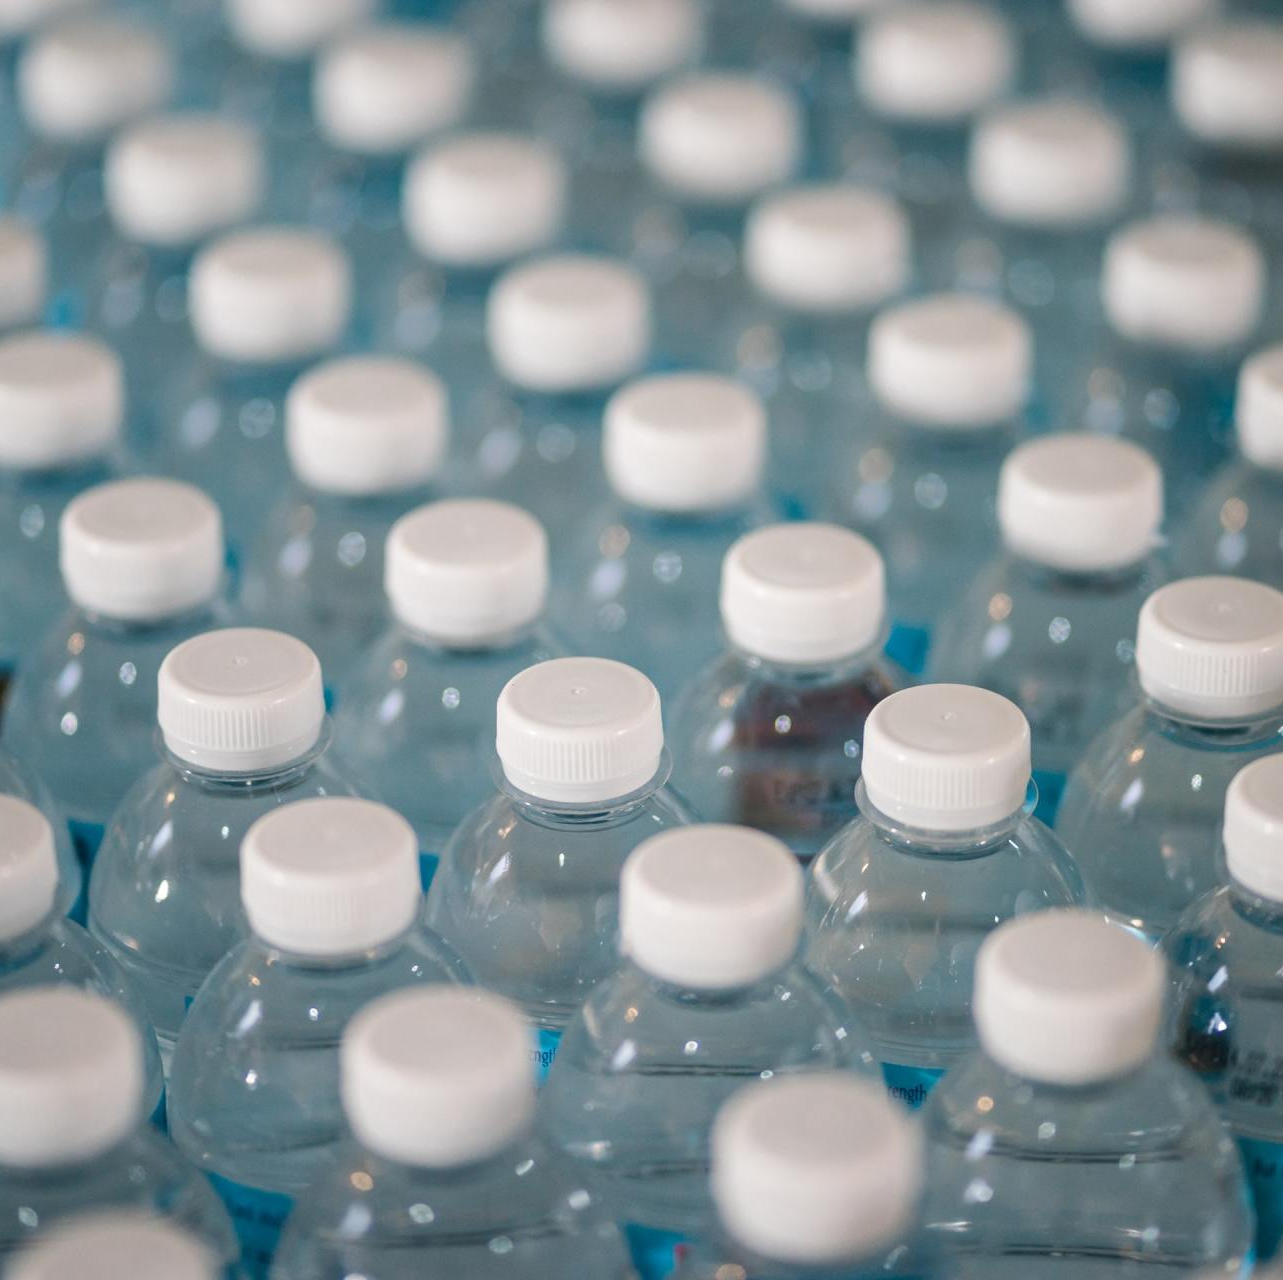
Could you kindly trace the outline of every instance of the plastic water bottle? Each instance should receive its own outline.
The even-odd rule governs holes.
[[[716,597],[723,556],[736,539],[780,514],[763,494],[768,417],[759,398],[741,384],[716,374],[663,374],[633,382],[614,395],[606,406],[601,449],[610,498],[585,516],[558,570],[552,611],[575,651],[621,660],[647,673],[667,701],[691,673],[705,666],[721,649]]]
[[[145,1120],[143,1045],[129,1016],[114,1002],[66,986],[34,988],[0,996],[0,1261],[58,1221],[94,1211],[133,1209],[193,1230],[225,1268],[235,1262],[239,1252],[230,1221],[208,1183]]]
[[[45,306],[48,283],[48,257],[43,235],[24,219],[7,214],[0,216],[0,334],[32,326],[37,322]]]
[[[295,483],[275,502],[246,567],[241,597],[246,613],[257,622],[298,636],[316,652],[332,688],[383,628],[383,549],[393,522],[425,499],[446,451],[448,435],[446,392],[428,368],[398,357],[356,356],[325,362],[300,377],[285,401],[285,440]]]
[[[456,1274],[479,1280],[541,1280],[554,1274],[620,1280],[630,1273],[618,1230],[574,1174],[535,1130],[535,1091],[530,1066],[530,1033],[517,1009],[492,994],[438,986],[404,991],[379,998],[356,1016],[345,1033],[340,1055],[343,1103],[350,1134],[295,1208],[277,1255],[277,1271],[288,1276],[365,1275],[385,1280]]]
[[[427,505],[396,522],[389,536],[384,571],[391,619],[338,688],[335,722],[346,756],[388,802],[411,822],[418,837],[425,888],[435,871],[439,855],[458,823],[492,794],[496,704],[502,689],[517,673],[556,654],[558,647],[541,622],[548,586],[547,539],[537,521],[517,507],[485,500],[450,500]]]
[[[381,994],[416,983],[465,981],[466,971],[456,955],[416,923],[421,903],[416,840],[407,822],[388,808],[364,800],[326,796],[287,806],[260,819],[246,834],[241,847],[241,892],[251,934],[216,965],[194,1000],[174,1055],[168,1094],[169,1131],[179,1149],[210,1177],[236,1224],[247,1268],[255,1278],[265,1276],[290,1203],[322,1168],[340,1137],[339,1042],[356,1010]]]
[[[445,848],[427,900],[427,922],[461,953],[478,983],[516,1000],[534,1023],[538,1038],[535,1063],[540,1075],[547,1074],[563,1029],[596,985],[614,970],[620,872],[629,853],[647,837],[690,822],[688,811],[666,786],[671,764],[664,749],[659,697],[650,681],[632,668],[605,659],[561,658],[533,666],[511,678],[497,705],[496,747],[503,772],[497,791],[462,820]]]
[[[1106,730],[1090,746],[1069,777],[1057,820],[1057,832],[1075,855],[1092,890],[1111,918],[1156,942],[1190,903],[1218,883],[1214,852],[1228,783],[1242,766],[1283,746],[1283,593],[1243,579],[1208,577],[1181,580],[1157,591],[1146,601],[1139,618],[1135,659],[1142,700]]]
[[[1007,923],[988,938],[978,958],[974,1006],[981,1051],[954,1068],[933,1094],[924,1115],[927,1143],[926,1223],[954,1256],[959,1277],[1110,1276],[1134,1269],[1176,1274],[1205,1266],[1221,1277],[1243,1277],[1251,1267],[1251,1216],[1239,1156],[1199,1081],[1166,1053],[1159,1037],[1166,972],[1160,958],[1135,938],[1085,911],[1044,913]]]
[[[920,1130],[873,1085],[845,1074],[823,1073],[746,1085],[719,1112],[712,1136],[712,1195],[718,1210],[719,1228],[712,1238],[695,1243],[674,1280],[711,1280],[736,1273],[750,1280],[807,1280],[818,1275],[843,1280],[896,1276],[921,1280],[943,1274],[920,1239],[918,1215],[924,1168]]]
[[[145,1075],[144,1095],[146,1112],[154,1116],[161,1104],[163,1080],[155,1037],[141,1003],[112,957],[81,926],[64,918],[58,905],[59,875],[53,826],[39,810],[22,798],[0,793],[0,996],[34,987],[64,984],[114,1001],[131,1017],[142,1047]]]
[[[921,1105],[942,1074],[973,1048],[972,980],[977,954],[986,937],[1005,920],[1031,911],[1082,904],[1088,897],[1075,862],[1048,828],[1031,815],[1029,726],[1017,707],[998,694],[963,685],[927,685],[894,694],[875,707],[866,724],[862,775],[857,793],[861,815],[839,833],[814,862],[809,879],[807,964],[834,988],[873,1037],[890,1094],[913,1108]]]
[[[65,818],[54,803],[47,789],[17,758],[0,746],[0,798],[11,797],[25,802],[43,814],[50,821],[57,872],[56,900],[60,914],[74,913],[77,920],[83,920],[84,904],[84,878]]]
[[[714,1217],[709,1191],[709,1136],[718,1107],[746,1080],[824,1069],[876,1070],[871,1043],[834,997],[798,960],[803,924],[803,876],[789,849],[773,837],[734,826],[694,826],[654,836],[636,849],[624,865],[620,886],[620,969],[597,986],[566,1029],[540,1104],[544,1125],[626,1227],[636,1264],[644,1277],[667,1277],[685,1237],[707,1233]]]
[[[1032,441],[1013,450],[1002,467],[997,511],[1004,549],[981,570],[943,622],[931,667],[933,678],[983,686],[1010,698],[1024,713],[1033,729],[1034,777],[1039,789],[1039,816],[1051,823],[1067,776],[1097,735],[1134,704],[1133,667],[1137,620],[1144,601],[1168,576],[1157,550],[1162,519],[1162,478],[1154,460],[1132,443],[1075,431]]]
[[[168,480],[137,478],[97,486],[74,499],[64,510],[60,524],[60,564],[71,607],[45,635],[38,653],[18,674],[4,719],[4,742],[39,776],[67,817],[82,861],[91,863],[110,815],[127,790],[153,763],[158,671],[165,656],[176,644],[226,619],[224,545],[219,510],[199,489]]]
[[[124,969],[146,1005],[167,1065],[187,1009],[207,974],[244,934],[237,853],[246,830],[260,817],[282,805],[317,796],[353,794],[346,770],[329,753],[331,733],[325,715],[320,664],[303,643],[279,633],[249,629],[225,629],[201,634],[172,650],[159,672],[160,763],[141,776],[119,808],[101,848],[90,887],[90,927]]]
[[[1000,466],[1007,452],[1029,429],[1034,354],[1030,330],[1017,313],[1004,305],[960,294],[941,294],[888,309],[877,317],[870,332],[867,377],[874,401],[869,428],[852,433],[845,459],[833,470],[831,502],[835,518],[852,525],[878,545],[888,567],[893,625],[889,651],[910,672],[921,673],[931,650],[932,631],[949,604],[998,544],[995,511]]]
[[[13,1280],[79,1280],[91,1274],[98,1280],[136,1280],[149,1276],[171,1280],[221,1280],[226,1273],[208,1247],[191,1232],[168,1221],[154,1219],[138,1211],[120,1210],[82,1216],[54,1229],[15,1255],[6,1274]]]
[[[742,824],[778,836],[802,859],[810,858],[856,813],[855,786],[859,776],[864,724],[874,706],[901,685],[902,674],[881,655],[885,607],[882,562],[871,545],[857,535],[827,524],[776,525],[741,538],[726,556],[720,589],[721,615],[729,649],[695,676],[679,698],[671,724],[676,786],[704,821]]]

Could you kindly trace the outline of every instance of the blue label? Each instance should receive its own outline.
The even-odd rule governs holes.
[[[688,1238],[680,1234],[629,1222],[623,1228],[634,1266],[641,1280],[667,1280],[681,1261],[688,1246]]]
[[[536,1038],[531,1050],[532,1061],[535,1067],[537,1082],[541,1084],[546,1080],[556,1054],[562,1035],[561,1030],[550,1030],[539,1028],[536,1033]]]
[[[419,865],[422,888],[426,894],[436,873],[439,862],[439,855],[434,853],[420,852],[419,859]]]
[[[292,1198],[286,1195],[240,1184],[209,1171],[206,1175],[228,1210],[242,1247],[242,1265],[250,1280],[266,1280],[283,1227],[292,1207]]]
[[[68,819],[68,827],[75,850],[85,872],[86,883],[95,857],[105,832],[105,824]]]
[[[944,1073],[941,1069],[923,1068],[884,1063],[881,1067],[889,1095],[911,1109],[916,1110],[924,1104],[929,1094]]]
[[[930,644],[930,633],[926,627],[897,623],[893,625],[884,650],[886,655],[912,675],[920,675],[925,667]]]
[[[1257,1222],[1256,1249],[1259,1259],[1268,1260],[1278,1252],[1283,1236],[1283,1144],[1250,1138],[1240,1137],[1239,1144],[1253,1198]]]
[[[1034,770],[1033,779],[1038,791],[1038,802],[1034,815],[1048,826],[1053,826],[1067,781],[1066,773],[1038,770]]]

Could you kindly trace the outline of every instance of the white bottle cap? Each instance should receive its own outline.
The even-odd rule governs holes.
[[[721,618],[729,640],[735,647],[764,660],[792,664],[827,664],[854,656],[876,644],[882,632],[885,610],[885,576],[881,556],[865,538],[838,526],[809,522],[775,525],[744,535],[732,545],[723,562],[720,589]]]
[[[300,59],[312,54],[325,42],[352,26],[371,17],[378,6],[378,0],[225,0],[227,20],[236,39],[244,47],[263,56],[284,59]]]
[[[1157,952],[1126,930],[1087,910],[1057,909],[1020,916],[1001,925],[983,942],[977,956],[973,1007],[978,1036],[984,1051],[1004,1068],[1040,1083],[1073,1087],[1103,1082],[1135,1070],[1157,1049],[1165,984],[1164,964]]]
[[[1283,23],[1276,21],[1238,21],[1187,35],[1176,48],[1171,71],[1171,90],[1174,108],[1185,129],[1205,142],[1237,148],[1283,150]]]
[[[748,501],[761,485],[767,442],[767,413],[759,397],[741,383],[716,374],[678,373],[649,377],[629,384],[612,397],[605,410],[602,450],[606,476],[614,492],[625,501],[645,509],[668,512],[705,512],[722,510]]]
[[[287,452],[295,475],[305,484],[320,491],[353,495],[384,494],[421,486],[433,476],[443,460],[448,440],[447,389],[433,372],[412,360],[387,356],[355,356],[327,361],[302,375],[291,386],[285,405]]]
[[[119,439],[124,414],[125,392],[122,364],[114,351],[93,337],[50,330],[23,332],[0,340],[0,466],[25,469],[41,469],[65,466],[107,453]]]
[[[165,744],[174,755],[208,772],[229,773],[261,772],[295,761],[315,745],[321,733],[325,712],[320,663],[305,643],[279,632],[248,628],[212,630],[181,643],[166,656],[159,671],[158,718]]]
[[[903,3],[872,14],[862,29],[858,43],[855,73],[861,95],[871,108],[888,117],[920,122],[947,123],[965,120],[1004,91],[1013,75],[1017,55],[1008,26],[994,9],[960,0],[942,0],[938,3]]]
[[[65,508],[59,525],[60,567],[67,594],[76,605],[92,613],[120,621],[149,622],[175,617],[209,603],[217,594],[223,578],[225,554],[221,516],[215,502],[194,486],[168,479],[147,477],[108,482],[84,491]]]
[[[360,153],[391,155],[404,152],[428,136],[459,121],[468,107],[476,71],[470,48],[463,38],[441,28],[409,23],[379,23],[344,36],[319,56],[314,77],[314,112],[319,132],[333,145]]]
[[[774,185],[788,180],[801,162],[803,147],[803,121],[794,97],[770,81],[756,75],[706,72],[690,75],[656,89],[645,102],[638,122],[640,155],[644,164],[658,180],[686,199],[715,204],[742,204]]]
[[[49,822],[36,807],[16,796],[0,794],[0,944],[28,933],[49,916],[55,902],[58,874],[53,831]]]
[[[524,509],[491,499],[437,501],[419,508],[396,521],[388,536],[385,557],[385,587],[393,613],[403,624],[449,646],[483,645],[529,626],[543,611],[548,591],[549,573],[548,541],[542,525]]]
[[[492,289],[487,304],[487,338],[491,356],[502,376],[523,389],[552,393],[588,391],[610,387],[636,373],[648,355],[651,333],[650,298],[641,275],[619,260],[583,255],[550,256],[506,271]]]
[[[241,895],[252,933],[275,948],[314,958],[355,954],[383,945],[411,928],[422,899],[416,835],[406,820],[392,809],[372,801],[349,797],[325,796],[280,805],[256,821],[245,834],[240,851]]]
[[[1003,304],[972,296],[945,293],[898,305],[879,313],[870,328],[868,347],[868,378],[875,395],[885,409],[908,420],[937,428],[976,429],[999,424],[1021,413],[1029,398],[1033,361],[1033,339],[1028,325],[1017,312]]]
[[[1110,323],[1121,336],[1139,342],[1199,352],[1235,346],[1247,341],[1260,321],[1266,282],[1264,255],[1250,235],[1229,223],[1191,217],[1163,216],[1136,222],[1111,236],[1104,256],[1102,288],[1105,309]]]
[[[1011,451],[1001,468],[998,497],[998,518],[1005,546],[1017,556],[1067,572],[1102,572],[1132,566],[1147,558],[1157,546],[1163,517],[1163,483],[1161,471],[1147,451],[1129,441],[1083,432],[1071,432],[1032,440]]]
[[[632,94],[691,61],[701,42],[701,21],[696,0],[550,0],[543,11],[542,40],[548,59],[564,73],[603,91]]]
[[[496,747],[506,778],[518,790],[552,803],[585,804],[619,799],[641,788],[657,774],[663,753],[663,733],[659,695],[650,680],[634,668],[606,659],[574,657],[542,662],[519,673],[502,689],[497,706]]]
[[[1128,136],[1117,120],[1099,107],[1083,102],[1045,98],[995,110],[981,121],[973,134],[969,156],[969,182],[976,201],[990,216],[1002,222],[1049,229],[1079,227],[1103,221],[1120,207],[1126,197],[1131,175]]]
[[[257,135],[248,126],[209,114],[187,113],[152,117],[125,130],[109,145],[104,168],[105,198],[114,224],[126,237],[144,244],[179,247],[188,246],[250,217],[261,200],[266,182],[265,161]]]
[[[1283,753],[1260,758],[1239,770],[1230,783],[1225,800],[1223,839],[1228,869],[1232,878],[1255,895],[1273,902],[1283,901]]]
[[[119,1211],[76,1217],[43,1234],[36,1243],[13,1254],[6,1280],[83,1280],[91,1275],[95,1280],[219,1280],[218,1263],[204,1244],[179,1224],[132,1211]]]
[[[207,353],[224,359],[257,363],[287,362],[317,356],[338,342],[348,323],[351,306],[351,271],[346,255],[337,243],[319,232],[282,226],[256,228],[224,235],[197,254],[190,273],[191,320],[197,340]]]
[[[466,133],[420,151],[408,168],[404,179],[403,218],[408,238],[423,256],[451,267],[490,268],[548,245],[556,236],[564,219],[568,182],[566,167],[559,154],[543,141],[517,134],[490,132]]]
[[[169,50],[154,34],[142,28],[108,18],[70,19],[33,38],[20,59],[17,76],[22,112],[34,130],[48,137],[74,143],[98,139],[131,119],[161,106],[170,97],[174,72]]]
[[[144,1082],[142,1040],[124,1010],[108,999],[65,985],[28,988],[0,997],[0,1164],[30,1169],[79,1163],[96,1157],[127,1137],[141,1122]]]
[[[792,959],[798,948],[803,922],[803,877],[794,855],[779,839],[745,827],[707,824],[674,829],[646,839],[625,861],[620,882],[620,950],[644,972],[665,982],[695,991],[720,991],[753,985],[776,973]]]
[[[535,1114],[535,1083],[530,1064],[530,1029],[519,1011],[503,998],[482,990],[437,985],[400,991],[373,1001],[354,1017],[344,1035],[341,1048],[341,1086],[345,1113],[358,1142],[387,1159],[420,1168],[450,1168],[476,1163],[502,1152],[529,1131]]]
[[[1071,0],[1067,1],[1073,21],[1082,33],[1101,45],[1124,49],[1158,48],[1197,22],[1216,13],[1221,0]]]
[[[763,1256],[796,1265],[839,1265],[890,1246],[910,1232],[923,1180],[922,1138],[916,1121],[887,1098],[881,1086],[846,1073],[819,1072],[753,1083],[738,1091],[718,1112],[711,1136],[711,1191],[723,1226],[732,1239]]]
[[[1160,588],[1148,597],[1139,616],[1135,661],[1142,690],[1164,709],[1206,720],[1243,720],[1283,707],[1283,593],[1262,584],[1239,578],[1210,576],[1185,579]]]
[[[755,288],[781,306],[804,312],[833,313],[868,308],[903,290],[911,271],[911,245],[908,221],[898,202],[882,193],[842,183],[795,187],[764,199],[754,207],[746,224],[744,250],[746,272]]]
[[[47,286],[47,253],[43,235],[17,217],[2,215],[0,219],[0,330],[34,322],[43,308]]]
[[[0,0],[0,39],[9,39],[26,34],[35,28],[45,24],[69,11],[88,7],[94,0]]]
[[[861,775],[870,804],[900,826],[934,832],[962,833],[992,826],[1016,814],[1024,804],[1031,773],[1030,729],[1024,714],[1008,699],[988,690],[965,685],[933,684],[897,691],[877,704],[866,721]]]
[[[1238,381],[1235,420],[1238,443],[1241,451],[1254,465],[1283,472],[1283,344],[1277,344],[1259,352],[1247,360],[1241,369]]]

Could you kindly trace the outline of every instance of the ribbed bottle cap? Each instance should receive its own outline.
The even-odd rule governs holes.
[[[1259,759],[1239,770],[1227,790],[1224,816],[1223,839],[1228,869],[1233,879],[1258,896],[1273,902],[1283,901],[1283,753]]]
[[[47,253],[43,235],[17,217],[0,215],[0,329],[9,329],[34,322],[43,308],[47,285]]]
[[[1098,44],[1123,49],[1159,48],[1186,29],[1217,12],[1221,0],[1125,0],[1068,0],[1068,7],[1073,20],[1080,31]]]
[[[983,943],[977,956],[973,1012],[983,1051],[1005,1068],[1037,1082],[1071,1087],[1098,1083],[1126,1074],[1141,1065],[1157,1049],[1166,979],[1160,955],[1131,933],[1086,910],[1058,909],[1019,916],[999,926]]]
[[[1137,671],[1143,691],[1165,709],[1207,720],[1249,719],[1283,706],[1283,593],[1258,583],[1233,577],[1187,578],[1158,589],[1146,600],[1139,617],[1136,652]]]
[[[992,426],[1020,414],[1029,399],[1033,362],[1033,340],[1028,324],[1012,309],[1003,304],[963,294],[940,294],[889,308],[879,314],[870,329],[868,349],[868,380],[884,408],[911,421],[940,428],[974,429]]]
[[[820,1072],[753,1083],[738,1091],[720,1110],[713,1128],[711,1190],[722,1224],[731,1238],[760,1255],[795,1265],[839,1265],[892,1245],[911,1230],[924,1177],[922,1141],[917,1124],[903,1109],[892,1104],[881,1086],[846,1073]]]
[[[225,0],[226,18],[236,39],[243,47],[265,56],[283,59],[300,59],[314,53],[322,44],[356,24],[373,16],[380,0]]]
[[[1228,223],[1191,217],[1161,216],[1132,224],[1113,236],[1106,247],[1101,288],[1107,317],[1116,331],[1130,340],[1193,351],[1210,351],[1247,342],[1260,320],[1266,284],[1266,266],[1258,245],[1247,233]]]
[[[745,269],[755,288],[780,305],[800,311],[825,313],[858,310],[874,305],[903,290],[912,269],[909,221],[897,202],[884,194],[847,184],[835,183],[794,188],[763,199],[754,207],[745,229]]]
[[[58,874],[53,831],[49,822],[36,807],[16,796],[0,794],[0,944],[17,938],[33,929],[51,913],[55,902]]]
[[[279,632],[247,628],[232,628],[207,632],[181,643],[168,654],[160,667],[158,717],[166,746],[175,756],[210,772],[245,773],[266,770],[296,760],[317,744],[325,713],[320,663],[305,643]]]
[[[1002,222],[1042,228],[1077,227],[1100,222],[1116,211],[1125,200],[1130,180],[1130,158],[1127,132],[1111,114],[1086,102],[1045,98],[995,110],[981,121],[972,137],[969,159],[969,181],[974,198],[989,215]]]
[[[382,494],[421,486],[439,469],[448,441],[448,410],[446,388],[433,372],[412,360],[387,356],[356,356],[326,361],[298,378],[291,387],[286,400],[286,445],[293,471],[305,484],[322,491],[352,495]]]
[[[1239,21],[1198,31],[1184,38],[1176,48],[1171,71],[1172,104],[1183,126],[1195,136],[1209,143],[1238,148],[1277,150],[1283,148],[1283,23],[1276,21]]]
[[[532,666],[513,677],[501,692],[497,706],[496,748],[506,777],[515,788],[546,801],[571,804],[601,802],[621,798],[643,787],[658,772],[664,746],[659,694],[641,672],[612,660],[576,657],[556,659]]]
[[[565,162],[548,144],[537,139],[509,133],[477,132],[463,134],[421,151],[406,171],[403,200],[403,218],[408,238],[422,255],[451,267],[493,267],[549,245],[557,235],[565,214],[568,180]]]
[[[147,477],[103,483],[84,492],[64,509],[59,528],[60,567],[67,594],[75,604],[90,612],[121,621],[150,622],[181,615],[211,601],[218,592],[224,572],[225,554],[221,516],[214,502],[200,490],[183,482]]]
[[[442,28],[406,23],[380,23],[352,32],[338,40],[319,56],[314,77],[314,109],[318,130],[335,146],[361,153],[392,155],[405,151],[437,131],[458,123],[467,109],[476,73],[472,52],[463,38]]]
[[[607,388],[636,373],[648,355],[651,332],[650,299],[641,275],[619,260],[584,255],[546,257],[508,270],[493,287],[487,304],[487,338],[491,356],[501,375],[521,388],[546,392],[575,392]]]
[[[533,624],[544,609],[549,583],[548,544],[543,526],[526,511],[510,504],[487,499],[447,500],[426,505],[397,520],[388,537],[385,558],[385,585],[392,611],[403,624],[436,640],[455,645],[486,644]]]
[[[641,159],[654,176],[684,199],[715,204],[739,204],[790,178],[800,163],[803,149],[803,122],[795,98],[769,80],[749,74],[703,72],[686,76],[656,89],[643,106],[638,125]]]
[[[998,514],[1003,540],[1010,551],[1033,562],[1070,572],[1099,572],[1127,567],[1146,559],[1158,545],[1163,515],[1163,484],[1161,471],[1147,452],[1129,441],[1082,432],[1071,432],[1033,440],[1016,448],[1007,457],[1000,472]]]
[[[248,218],[260,203],[266,182],[265,161],[257,135],[248,126],[212,115],[193,112],[152,117],[123,131],[108,148],[104,169],[105,198],[115,226],[128,238],[148,245],[186,247]]]
[[[855,70],[858,87],[865,102],[881,115],[908,120],[945,123],[964,120],[1000,95],[1013,77],[1017,54],[1008,27],[995,10],[960,0],[942,0],[938,3],[901,3],[872,14],[860,32]]]
[[[627,502],[646,509],[669,512],[719,511],[747,501],[760,488],[768,440],[766,410],[759,397],[736,380],[714,374],[678,373],[650,377],[629,384],[611,398],[605,412],[602,449],[606,476],[614,492]]]
[[[144,1080],[141,1037],[122,1008],[108,1000],[65,984],[28,988],[0,997],[0,1164],[29,1168],[44,1168],[88,1161],[124,1139],[142,1120]]]
[[[1257,353],[1243,364],[1238,380],[1235,421],[1238,442],[1241,452],[1255,465],[1273,470],[1283,470],[1283,343]]]
[[[543,11],[542,42],[550,62],[564,73],[601,90],[619,93],[634,93],[692,60],[700,45],[701,19],[696,0],[550,0]]]
[[[781,969],[797,951],[803,923],[803,877],[792,851],[775,837],[742,826],[702,825],[674,829],[647,839],[625,860],[620,883],[620,948],[641,970],[661,980],[689,990],[717,991],[754,985]]]
[[[967,832],[991,826],[1018,812],[1024,803],[1031,772],[1030,730],[1024,715],[1013,702],[988,690],[965,685],[935,684],[900,690],[876,705],[866,722],[861,776],[871,805],[901,826],[936,832]]]
[[[841,527],[818,523],[777,524],[745,535],[732,545],[723,562],[720,589],[721,620],[732,645],[765,660],[793,664],[825,664],[851,657],[875,644],[882,632],[885,612],[885,579],[882,558],[867,540]]]
[[[341,1078],[344,1109],[354,1134],[363,1145],[387,1159],[426,1169],[460,1167],[497,1155],[531,1129],[535,1110],[535,1083],[530,1064],[530,1030],[520,1012],[507,1001],[489,992],[441,985],[400,991],[369,1003],[351,1022],[341,1042]]]
[[[26,34],[36,27],[41,26],[70,11],[89,7],[95,0],[0,0],[0,38],[7,39]]]
[[[411,927],[421,903],[417,840],[407,820],[386,806],[359,798],[327,796],[277,806],[247,830],[240,849],[241,895],[252,932],[268,944],[296,954],[315,957],[347,955],[371,949],[392,940]]]
[[[36,1243],[14,1254],[6,1275],[9,1280],[109,1280],[219,1280],[219,1264],[204,1244],[178,1224],[130,1210],[76,1217],[43,1234]]]
[[[125,392],[122,364],[114,351],[93,337],[50,330],[17,333],[0,341],[0,466],[27,469],[57,468],[107,453],[119,439],[124,414]]]
[[[349,321],[351,305],[351,270],[345,253],[335,241],[318,232],[290,227],[260,227],[225,235],[198,253],[190,272],[191,319],[196,338],[205,351],[220,358],[255,363],[287,362],[319,355],[338,341]]]

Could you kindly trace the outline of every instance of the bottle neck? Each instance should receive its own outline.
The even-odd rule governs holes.
[[[1059,568],[1027,558],[1014,551],[1008,551],[1011,560],[1022,580],[1041,590],[1063,594],[1102,595],[1116,594],[1139,587],[1152,565],[1151,558],[1147,557],[1130,565],[1110,568],[1075,570]]]
[[[397,628],[407,641],[416,647],[433,654],[462,659],[470,655],[489,655],[518,648],[536,639],[539,621],[535,619],[516,627],[488,635],[478,636],[465,641],[440,638],[423,631],[394,613]]]
[[[34,924],[6,938],[0,939],[0,970],[22,964],[38,952],[44,944],[51,928],[60,913],[55,907]]]
[[[380,963],[401,949],[412,931],[411,927],[363,948],[336,953],[321,954],[302,952],[279,946],[255,932],[252,936],[266,956],[269,964],[321,973],[346,971]]]
[[[307,751],[289,761],[257,771],[233,772],[204,768],[178,756],[168,749],[159,728],[156,732],[157,748],[160,755],[179,775],[184,782],[206,791],[218,791],[240,795],[285,789],[298,784],[314,769],[328,748],[332,738],[332,723],[327,715],[323,720],[317,739]]]
[[[658,769],[643,786],[622,796],[590,802],[562,803],[537,797],[512,785],[499,767],[498,784],[500,790],[518,810],[523,819],[540,826],[563,830],[578,830],[611,826],[627,820],[654,797],[666,784],[671,773],[671,758],[666,748],[662,752]]]
[[[1227,868],[1228,886],[1231,903],[1236,912],[1254,926],[1269,932],[1283,935],[1283,902],[1263,897],[1235,878],[1232,871]]]
[[[885,842],[901,851],[917,855],[969,858],[983,856],[993,853],[1011,839],[1022,822],[1031,816],[1038,803],[1037,786],[1030,780],[1024,802],[1018,810],[996,822],[982,827],[966,827],[947,831],[931,830],[906,824],[878,809],[869,798],[863,777],[856,784],[856,802],[860,815],[872,825]]]
[[[1148,720],[1157,731],[1197,748],[1206,749],[1226,749],[1266,743],[1283,737],[1283,709],[1277,708],[1266,714],[1250,718],[1218,719],[1195,717],[1164,705],[1152,698],[1143,695],[1142,707]]]
[[[809,688],[852,683],[862,678],[881,661],[887,633],[884,626],[873,642],[856,653],[831,662],[821,663],[786,663],[760,656],[738,647],[733,647],[733,651],[756,677],[775,685]]]
[[[146,619],[124,619],[110,616],[81,605],[76,605],[76,611],[85,629],[117,638],[134,637],[144,640],[177,630],[197,631],[209,629],[215,625],[218,594],[186,610],[161,617]]]

